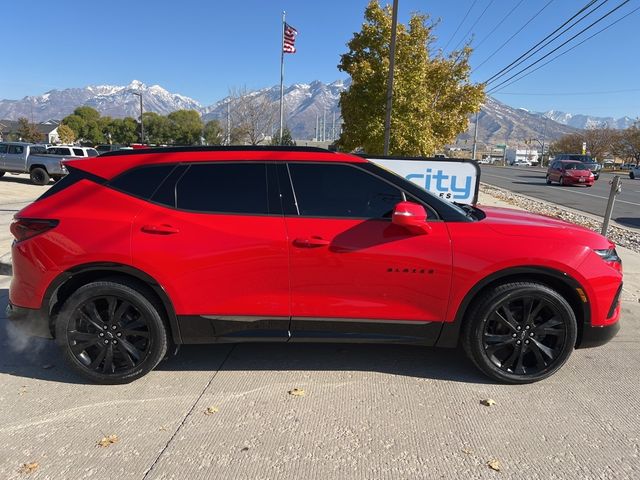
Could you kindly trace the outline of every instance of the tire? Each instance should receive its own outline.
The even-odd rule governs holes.
[[[2,177],[6,174],[5,173],[4,171],[0,171],[0,177]]]
[[[634,172],[630,172],[629,175],[630,179],[635,179],[635,175]],[[2,174],[4,173],[3,171]],[[0,175],[1,177],[1,173]]]
[[[84,285],[71,295],[64,304],[55,322],[56,341],[61,349],[65,359],[74,371],[90,381],[101,384],[122,384],[131,382],[150,372],[165,357],[168,341],[162,307],[144,286],[124,279],[108,279]]]
[[[564,176],[560,176],[559,180],[559,183],[561,186],[565,186]]]
[[[595,174],[594,176],[594,180],[598,180],[599,178],[599,174]]]
[[[551,185],[552,183],[552,182],[549,177],[549,175],[546,175],[546,183],[547,185]]]
[[[500,382],[514,384],[530,383],[545,379],[562,367],[572,353],[577,337],[577,322],[573,311],[565,299],[556,291],[542,284],[530,282],[513,282],[492,288],[481,296],[469,308],[462,332],[462,344],[468,356],[479,369],[489,377]],[[525,312],[527,308],[534,312],[533,318],[526,318]]]
[[[49,183],[50,178],[48,172],[44,168],[38,167],[34,167],[30,172],[30,177],[33,184],[40,185],[45,185]]]

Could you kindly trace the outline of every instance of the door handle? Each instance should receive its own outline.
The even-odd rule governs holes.
[[[295,246],[303,248],[312,248],[324,246],[328,246],[331,242],[322,238],[318,236],[311,236],[313,237],[301,238],[297,238],[292,242]]]
[[[162,235],[166,235],[178,233],[179,231],[178,229],[170,225],[164,224],[159,225],[145,225],[141,227],[141,231],[145,233]]]

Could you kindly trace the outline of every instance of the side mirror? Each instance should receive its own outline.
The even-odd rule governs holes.
[[[397,204],[394,208],[392,216],[392,223],[417,234],[427,234],[430,230],[430,226],[426,223],[427,217],[427,212],[423,206],[409,201],[404,201]]]

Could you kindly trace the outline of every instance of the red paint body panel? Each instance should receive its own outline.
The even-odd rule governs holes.
[[[291,264],[292,313],[293,317],[306,317],[417,320],[440,321],[444,318],[451,280],[451,248],[446,223],[433,221],[431,231],[427,236],[413,234],[389,221],[374,220],[325,219],[288,217],[286,221],[290,240]],[[295,240],[315,237],[329,241],[327,246],[310,247],[296,246]]]

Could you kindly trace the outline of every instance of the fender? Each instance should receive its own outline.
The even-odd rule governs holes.
[[[585,325],[590,325],[591,311],[589,302],[584,289],[580,283],[572,277],[565,273],[551,268],[538,266],[522,266],[509,268],[495,272],[477,282],[466,294],[458,308],[453,322],[443,324],[436,346],[443,347],[453,347],[457,345],[461,329],[467,309],[471,303],[482,290],[492,284],[497,283],[510,277],[520,281],[533,280],[550,280],[554,283],[562,285],[567,290],[571,290],[578,297],[576,289],[582,289],[585,300],[578,302],[572,302],[571,298],[567,300],[575,306],[580,303],[581,315],[577,315],[579,324],[578,329],[579,334],[578,343],[580,343],[582,330],[580,320]]]
[[[166,311],[173,340],[176,345],[182,343],[175,310],[173,305],[163,286],[154,278],[143,271],[128,265],[111,262],[95,262],[75,266],[59,274],[51,283],[47,289],[43,301],[43,309],[47,309],[48,313],[52,313],[52,306],[51,301],[57,293],[60,287],[79,275],[90,274],[93,272],[98,272],[121,273],[139,280],[151,288],[161,301]]]

